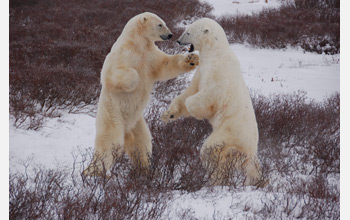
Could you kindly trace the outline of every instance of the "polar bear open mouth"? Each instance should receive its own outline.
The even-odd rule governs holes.
[[[189,52],[193,52],[194,51],[194,47],[193,44],[190,44]]]

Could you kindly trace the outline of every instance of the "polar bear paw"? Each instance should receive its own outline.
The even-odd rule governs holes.
[[[191,53],[187,55],[185,59],[185,62],[186,66],[191,67],[189,68],[193,69],[197,66],[199,65],[199,56],[197,54]]]
[[[84,170],[82,174],[86,177],[90,176],[91,177],[97,176],[106,178],[110,178],[110,175],[107,175],[106,170],[102,169],[101,169],[95,164],[90,164],[89,167]]]
[[[179,113],[179,109],[178,105],[172,105],[171,107],[164,112],[163,113],[161,117],[162,121],[167,122],[169,122],[171,120],[176,120],[178,118],[180,114]]]

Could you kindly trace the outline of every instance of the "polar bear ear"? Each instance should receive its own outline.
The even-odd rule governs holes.
[[[144,17],[141,19],[141,23],[144,23],[148,20],[146,19],[148,18]]]

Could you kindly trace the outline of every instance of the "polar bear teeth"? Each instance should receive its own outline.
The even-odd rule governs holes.
[[[194,51],[194,47],[193,44],[191,44],[189,50],[189,52],[193,52]]]

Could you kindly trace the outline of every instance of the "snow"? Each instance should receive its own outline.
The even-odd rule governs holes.
[[[181,195],[180,193],[174,196],[174,203],[167,209],[171,210],[169,218],[172,219],[176,219],[176,214],[184,210],[191,210],[193,216],[194,216],[198,219],[230,219],[230,217],[234,216],[238,219],[246,219],[247,215],[252,214],[252,210],[261,210],[262,206],[261,202],[262,191],[256,190],[252,190],[251,188],[247,187],[243,190],[228,191],[225,187],[216,187],[213,191],[208,193],[206,188],[201,190],[195,194],[185,194]],[[249,206],[250,210],[249,212],[242,212],[246,206]],[[251,201],[255,201],[254,203]]]
[[[297,49],[291,48],[283,50],[277,49],[255,49],[248,46],[233,44],[232,49],[240,61],[242,73],[249,88],[267,96],[277,93],[292,93],[301,90],[307,92],[309,98],[317,101],[321,101],[325,98],[337,91],[339,92],[340,72],[340,58],[339,54],[335,55],[321,55],[302,51],[302,49]]]
[[[45,124],[45,127],[38,131],[17,129],[12,126],[12,122],[10,119],[10,127],[9,131],[10,143],[10,169],[18,169],[19,172],[23,167],[17,162],[24,161],[30,158],[37,163],[42,164],[49,168],[54,168],[59,164],[65,166],[69,166],[73,164],[73,158],[72,153],[76,151],[78,148],[85,149],[93,147],[95,135],[94,122],[95,124],[95,118],[86,114],[65,114],[60,118],[49,119]]]
[[[268,3],[265,2],[265,0],[211,0],[204,0],[206,1],[203,1],[208,3],[214,7],[213,14],[216,16],[221,16],[229,14],[250,14],[258,12],[265,8],[276,8],[280,6],[281,2],[278,0],[268,0]]]

